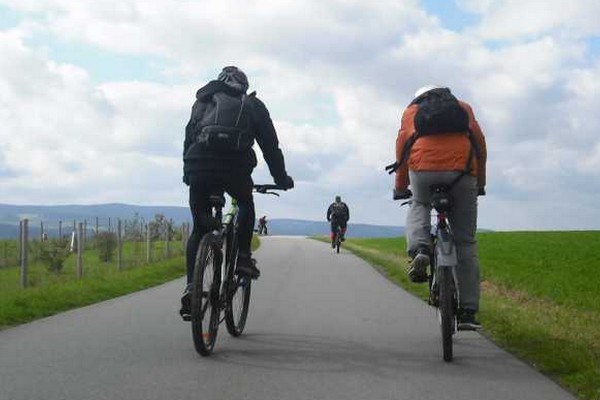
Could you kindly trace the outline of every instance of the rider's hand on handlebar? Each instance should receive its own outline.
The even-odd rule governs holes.
[[[284,187],[287,189],[291,189],[294,187],[294,183],[293,178],[288,175],[286,175],[285,178],[275,180],[275,183],[280,186]]]
[[[410,189],[406,189],[402,191],[397,191],[395,188],[393,191],[393,200],[397,200],[408,199],[412,197],[412,193]]]
[[[485,196],[486,194],[485,187],[478,187],[477,197],[478,196]]]

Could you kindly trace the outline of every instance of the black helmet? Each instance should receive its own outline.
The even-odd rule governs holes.
[[[246,92],[249,86],[247,77],[245,73],[241,70],[235,66],[225,66],[222,70],[218,76],[218,80],[224,82],[230,86],[239,90]]]

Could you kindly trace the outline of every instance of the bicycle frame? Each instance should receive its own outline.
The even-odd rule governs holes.
[[[222,221],[222,228],[218,231],[213,231],[213,235],[218,239],[218,245],[221,250],[221,255],[222,259],[221,266],[221,280],[219,290],[219,296],[218,307],[222,310],[226,305],[228,298],[230,277],[234,272],[234,266],[235,260],[232,260],[232,250],[228,246],[223,248],[224,244],[231,245],[231,243],[227,243],[227,237],[231,231],[235,236],[235,232],[232,232],[235,228],[234,224],[234,220],[239,211],[237,200],[235,198],[231,198],[231,202],[229,210],[223,215],[222,208],[218,207],[214,207],[214,218]],[[222,319],[218,322],[221,323]]]

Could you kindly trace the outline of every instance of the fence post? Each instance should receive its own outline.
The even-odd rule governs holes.
[[[119,271],[122,269],[122,244],[121,225],[121,221],[122,220],[118,219],[117,228],[117,267]]]
[[[84,219],[83,226],[83,247],[85,250],[85,247],[87,243],[87,220]]]
[[[83,248],[84,250],[83,243],[83,223],[79,222],[77,226],[77,279],[81,279],[83,275]]]
[[[19,222],[19,226],[17,236],[17,258],[18,263],[17,265],[21,266],[22,252],[22,231],[23,223],[21,219]]]
[[[21,223],[21,267],[20,282],[22,288],[26,288],[28,284],[27,273],[28,275],[28,219],[24,219]]]
[[[99,217],[96,217],[95,226],[95,236],[99,235],[98,234],[99,228]]]
[[[146,224],[146,259],[147,263],[150,263],[151,261],[151,244],[150,225],[148,224]]]
[[[166,233],[165,254],[165,258],[168,259],[170,258],[170,247],[172,219],[168,223],[167,221]]]
[[[61,244],[63,239],[62,234],[62,221],[59,221],[58,229],[59,239],[61,242]]]
[[[112,232],[111,219],[109,216],[108,221],[108,231],[111,232]]]
[[[44,225],[43,221],[40,221],[40,242],[43,242],[44,238]]]

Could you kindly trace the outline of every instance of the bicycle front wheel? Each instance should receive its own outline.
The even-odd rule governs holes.
[[[246,277],[235,276],[230,283],[230,296],[225,313],[225,319],[228,332],[233,336],[237,337],[241,335],[244,329],[249,309],[251,289],[251,280]]]
[[[241,335],[244,329],[249,309],[251,289],[251,279],[239,276],[234,274],[238,252],[237,239],[235,231],[230,231],[227,240],[229,255],[227,260],[229,273],[228,276],[228,294],[227,305],[225,311],[225,320],[227,329],[231,336],[237,337]]]
[[[439,309],[438,309],[440,321],[442,339],[443,355],[444,361],[448,362],[453,359],[453,348],[452,337],[454,333],[455,325],[454,300],[454,284],[452,276],[451,269],[447,267],[438,267],[438,271],[439,303]]]
[[[203,238],[200,243],[196,258],[193,281],[191,322],[194,345],[196,350],[200,355],[205,356],[209,355],[213,350],[216,340],[218,330],[220,311],[218,303],[221,278],[221,261],[222,257],[221,252],[214,238],[211,234],[207,234]]]

